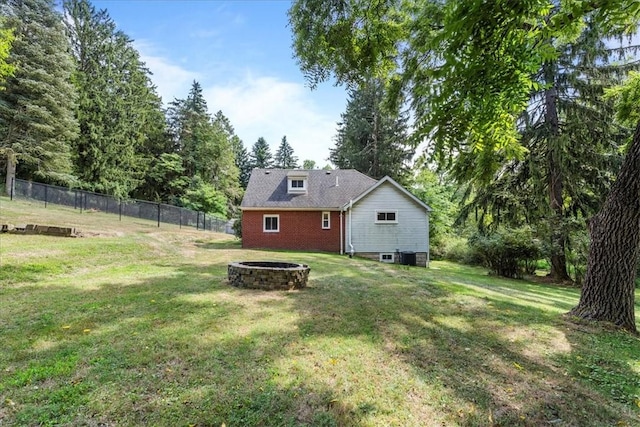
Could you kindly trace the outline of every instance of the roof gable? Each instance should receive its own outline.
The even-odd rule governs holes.
[[[253,169],[244,197],[241,204],[241,209],[257,209],[261,208],[272,209],[339,209],[352,199],[376,184],[375,180],[353,169],[322,170]],[[289,176],[307,176],[307,192],[298,194],[288,193],[288,180]]]
[[[385,177],[376,182],[375,184],[367,189],[362,193],[352,200],[351,200],[342,207],[346,209],[350,204],[355,204],[366,197],[373,192],[378,188],[385,183],[389,183],[399,191],[405,195],[415,203],[429,212],[433,210],[422,201],[394,180],[388,176]]]

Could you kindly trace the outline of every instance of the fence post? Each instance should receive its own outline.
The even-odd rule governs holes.
[[[14,192],[15,182],[15,178],[13,177],[11,179],[10,198],[11,202],[13,200]]]
[[[203,212],[203,230],[206,230],[206,212]]]
[[[85,192],[83,192],[84,200],[84,209],[86,212],[87,208],[87,193]]]
[[[160,227],[161,211],[161,206],[159,202],[157,205],[157,224],[158,228]]]
[[[44,199],[45,203],[45,208],[47,207],[48,191],[48,187],[49,186],[45,185],[45,197],[44,195],[45,201]]]
[[[119,221],[122,221],[122,200],[120,200],[119,207]]]
[[[182,208],[179,208],[179,227],[181,230],[182,226]]]
[[[199,230],[199,223],[200,213],[198,210],[197,214],[196,229]]]

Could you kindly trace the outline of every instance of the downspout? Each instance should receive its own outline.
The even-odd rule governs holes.
[[[426,216],[426,225],[427,223],[426,232],[427,242],[426,263],[426,268],[429,268],[430,258],[430,235],[429,230],[430,226],[429,221],[430,223],[430,215],[429,211],[427,211]]]
[[[350,200],[349,211],[349,237],[350,257],[353,257],[355,251],[353,246],[352,243],[352,210],[353,202],[354,201]]]
[[[344,209],[345,208],[341,207],[340,214],[340,255],[344,255],[344,243],[343,214]]]

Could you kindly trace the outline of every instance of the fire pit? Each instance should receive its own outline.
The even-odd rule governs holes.
[[[233,262],[228,265],[228,278],[229,284],[238,287],[268,290],[289,290],[302,288],[306,286],[310,269],[308,265],[282,262],[250,261],[245,262]]]

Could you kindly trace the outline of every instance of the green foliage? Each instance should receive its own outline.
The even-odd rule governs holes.
[[[632,71],[624,84],[606,90],[606,98],[614,101],[617,118],[622,122],[630,126],[633,126],[640,122],[640,113],[637,106],[640,105],[640,72],[636,71]]]
[[[250,160],[252,169],[255,168],[267,169],[273,167],[273,161],[272,156],[269,145],[263,137],[259,137],[252,147],[251,153],[249,155]]]
[[[235,217],[235,221],[233,222],[233,226],[234,236],[238,239],[242,240],[242,212],[238,211],[237,215]]]
[[[185,176],[199,179],[208,189],[212,189],[223,196],[229,205],[222,210],[207,203],[203,205],[215,210],[210,212],[227,212],[232,213],[233,206],[239,204],[242,196],[242,189],[239,180],[240,171],[237,165],[239,151],[242,147],[242,143],[236,135],[232,126],[222,112],[218,111],[213,118],[209,115],[206,101],[203,96],[201,86],[198,82],[194,81],[187,98],[172,101],[167,112],[169,131],[173,140],[175,154],[180,155]],[[189,196],[185,199],[190,200],[193,196]]]
[[[223,193],[219,191],[211,184],[204,182],[198,175],[192,179],[189,187],[179,201],[183,207],[196,211],[203,212],[223,218],[227,218],[227,200]]]
[[[375,179],[380,179],[387,175],[402,184],[406,184],[409,179],[410,173],[408,166],[414,152],[409,143],[408,136],[407,115],[403,114],[396,108],[391,108],[384,102],[385,88],[382,82],[378,80],[369,80],[361,88],[350,91],[349,98],[345,113],[341,115],[342,121],[339,125],[335,148],[330,149],[329,160],[340,169],[355,169]]]
[[[252,169],[251,162],[247,151],[242,141],[239,137],[235,137],[232,141],[233,153],[234,151],[235,164],[239,171],[239,183],[242,189],[246,190],[251,173]]]
[[[316,162],[313,160],[308,160],[308,159],[303,161],[303,169],[307,170],[311,170],[316,168]]]
[[[11,28],[6,28],[6,24],[5,19],[0,18],[0,90],[4,89],[4,82],[6,78],[14,74],[16,68],[15,64],[11,64],[7,62],[13,41],[15,39],[13,31]]]
[[[498,275],[511,278],[520,278],[525,274],[533,274],[536,266],[536,261],[540,258],[541,252],[540,244],[534,238],[530,228],[513,229],[501,228],[488,234],[477,233],[469,238],[469,244],[482,264]]]
[[[520,1],[508,4],[475,0],[438,1],[432,0],[327,2],[320,0],[296,0],[288,12],[293,35],[293,47],[301,69],[312,87],[334,76],[339,82],[361,85],[366,76],[385,77],[393,95],[409,93],[415,120],[415,139],[431,141],[431,154],[442,163],[447,163],[459,152],[471,152],[476,180],[490,179],[503,158],[521,158],[526,152],[520,144],[516,120],[527,107],[530,93],[541,86],[535,76],[542,64],[557,57],[555,43],[559,40],[565,43],[576,39],[587,15],[609,35],[633,29],[640,18],[639,8],[634,0],[615,0],[604,2],[549,2],[544,0]]]
[[[281,143],[275,154],[274,159],[273,165],[275,168],[286,169],[294,169],[298,168],[298,158],[294,154],[294,150],[288,142],[285,135],[283,137]]]
[[[18,164],[17,177],[44,180],[48,182],[71,183],[70,143],[77,137],[78,124],[73,115],[73,109],[77,94],[70,80],[73,70],[73,63],[68,53],[69,47],[60,15],[54,9],[53,2],[46,0],[35,0],[15,1],[6,2],[3,9],[7,26],[13,29],[15,37],[7,63],[16,67],[14,75],[5,81],[6,90],[0,91],[0,156],[16,159]]]
[[[413,194],[423,201],[432,208],[429,218],[429,230],[430,244],[437,247],[443,246],[441,245],[453,231],[453,222],[456,217],[458,212],[456,196],[456,188],[450,183],[445,175],[439,175],[427,168],[423,168],[417,172],[412,189]]]
[[[150,80],[150,72],[145,67],[128,36],[118,30],[106,10],[97,11],[87,0],[65,0],[64,7],[67,27],[77,68],[74,80],[80,95],[76,112],[80,125],[80,137],[75,148],[75,170],[84,188],[120,197],[127,197],[142,184],[151,160],[148,156],[149,146],[156,143],[156,139],[164,137],[164,116],[161,109],[161,101]]]

